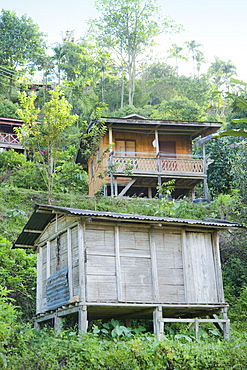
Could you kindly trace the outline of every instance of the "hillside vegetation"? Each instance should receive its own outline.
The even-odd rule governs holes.
[[[35,263],[36,257],[34,252],[10,248],[12,243],[24,226],[36,203],[43,204],[47,201],[47,192],[14,187],[5,183],[0,188],[1,195],[5,200],[0,207],[1,220],[0,257],[1,264],[0,285],[5,288],[1,288],[0,313],[0,364],[10,369],[79,369],[206,369],[223,369],[236,367],[243,370],[247,366],[245,325],[246,321],[247,273],[245,244],[247,236],[242,231],[226,232],[221,234],[221,246],[226,299],[231,305],[229,313],[232,323],[231,339],[229,343],[224,342],[219,332],[210,324],[200,328],[200,339],[195,340],[194,331],[183,325],[173,324],[165,328],[165,340],[159,343],[155,337],[148,330],[149,322],[136,322],[133,329],[125,328],[121,322],[114,321],[106,326],[100,321],[90,324],[91,329],[89,333],[78,339],[76,327],[66,330],[54,338],[53,332],[48,329],[39,332],[31,328],[35,311],[35,282],[36,278]],[[210,203],[196,204],[186,199],[175,202],[164,199],[146,199],[90,198],[79,193],[68,194],[54,193],[54,205],[106,211],[189,218],[220,217],[225,214],[230,221],[242,221],[247,219],[238,195],[220,196]]]
[[[88,32],[76,41],[72,31],[67,31],[65,36],[48,50],[44,36],[32,19],[27,16],[18,17],[14,11],[2,9],[0,16],[0,117],[22,118],[24,128],[16,133],[27,155],[19,154],[11,150],[0,151],[0,293],[0,369],[26,370],[87,369],[129,370],[158,369],[176,370],[233,369],[245,370],[247,366],[247,269],[246,234],[244,230],[220,233],[220,246],[226,301],[230,304],[229,315],[232,323],[230,341],[226,343],[216,329],[210,324],[202,326],[197,340],[191,327],[176,324],[165,326],[165,339],[159,343],[153,335],[148,321],[137,321],[132,328],[126,328],[123,323],[113,320],[108,323],[98,321],[89,323],[89,333],[77,333],[76,325],[56,335],[48,327],[39,332],[33,326],[36,296],[36,254],[31,250],[12,249],[11,247],[33,211],[35,204],[47,204],[104,211],[184,218],[200,219],[207,217],[247,223],[247,149],[246,140],[247,106],[246,83],[232,79],[238,73],[231,60],[223,61],[217,57],[209,63],[207,71],[203,74],[201,66],[206,63],[202,45],[196,40],[187,41],[182,45],[173,44],[164,58],[151,53],[156,36],[163,34],[164,43],[170,33],[180,32],[181,26],[168,18],[160,19],[156,0],[96,0],[99,18],[91,21]],[[163,199],[119,198],[104,198],[100,192],[94,197],[88,197],[88,173],[74,161],[80,139],[85,144],[86,156],[97,153],[99,140],[105,131],[104,123],[101,117],[120,117],[136,113],[151,119],[222,122],[222,134],[206,143],[206,154],[209,160],[208,183],[211,201],[195,204],[187,197],[173,202],[169,188],[163,189]],[[190,76],[180,73],[182,63],[189,63]],[[36,71],[42,72],[43,78],[36,82],[31,76]],[[93,120],[97,123],[91,133],[87,132],[88,124]],[[196,194],[199,199],[203,194],[201,186],[197,186]],[[195,145],[193,151],[197,153],[198,149]]]

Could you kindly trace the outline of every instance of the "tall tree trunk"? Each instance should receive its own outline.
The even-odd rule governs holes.
[[[122,75],[122,79],[121,92],[121,110],[124,106],[124,87],[125,83],[124,79],[124,75]]]
[[[135,67],[135,55],[131,55],[131,61],[129,65],[128,71],[129,77],[129,105],[134,105],[134,101],[135,87],[136,68]]]
[[[102,77],[101,75],[102,83],[102,93],[101,91],[102,95],[102,103],[106,102],[103,100],[105,100],[104,97],[105,83],[104,72],[104,68],[102,68]]]

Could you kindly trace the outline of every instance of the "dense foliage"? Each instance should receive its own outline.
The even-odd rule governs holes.
[[[246,347],[247,343],[245,334],[234,336],[230,343],[225,343],[213,338],[208,341],[202,338],[198,341],[193,340],[190,335],[184,335],[184,340],[178,339],[167,339],[161,342],[150,335],[138,336],[128,339],[117,337],[115,341],[103,339],[94,334],[84,335],[79,342],[75,332],[65,332],[55,338],[44,331],[39,333],[27,327],[23,329],[16,336],[16,332],[11,333],[7,346],[2,355],[2,359],[6,364],[8,369],[18,370],[27,369],[33,370],[56,369],[81,369],[138,370],[149,369],[190,370],[194,369],[203,370],[207,369],[212,370],[217,369],[221,370],[237,368],[241,370],[246,369],[247,363]]]
[[[55,337],[48,329],[38,332],[32,328],[35,302],[35,254],[31,251],[10,248],[23,228],[36,203],[47,203],[47,188],[54,204],[79,208],[184,218],[200,219],[207,217],[247,223],[246,203],[247,199],[246,176],[247,161],[246,142],[247,104],[245,83],[228,79],[236,74],[236,69],[229,59],[226,63],[216,57],[206,73],[201,73],[201,67],[205,60],[201,45],[195,40],[191,40],[182,45],[173,44],[167,55],[167,60],[175,61],[175,68],[156,57],[148,58],[144,53],[155,41],[155,35],[180,28],[168,17],[160,23],[158,17],[158,8],[155,0],[120,0],[114,1],[98,0],[96,4],[101,14],[100,18],[91,22],[91,32],[79,40],[74,40],[73,32],[68,31],[62,41],[57,43],[50,54],[46,54],[44,38],[37,25],[27,16],[18,17],[11,10],[2,10],[0,17],[0,117],[23,118],[25,130],[19,132],[24,147],[28,149],[28,157],[10,150],[0,152],[0,193],[2,201],[0,207],[0,368],[18,369],[171,369],[247,369],[246,347],[247,343],[246,325],[247,319],[247,270],[246,233],[242,230],[220,233],[221,254],[226,300],[230,305],[229,313],[233,328],[229,344],[224,342],[218,332],[209,325],[201,329],[200,338],[196,340],[193,333],[188,327],[166,326],[164,341],[160,342],[145,328],[138,327],[130,329],[117,322],[90,324],[91,332],[78,337],[76,327],[71,331],[65,331]],[[104,198],[99,194],[94,198],[87,197],[87,173],[74,162],[79,140],[86,150],[86,157],[97,152],[99,139],[105,131],[104,120],[97,120],[98,124],[88,135],[87,128],[89,122],[103,116],[119,117],[133,113],[156,119],[222,121],[225,131],[217,138],[206,143],[206,152],[208,159],[208,182],[212,199],[210,203],[192,203],[189,199],[169,200],[169,189],[164,190],[163,199],[134,199]],[[42,69],[43,79],[34,96],[30,94],[33,84],[28,73]],[[184,60],[192,61],[191,77],[180,74],[180,63]],[[53,90],[53,84],[59,84],[59,89]]]

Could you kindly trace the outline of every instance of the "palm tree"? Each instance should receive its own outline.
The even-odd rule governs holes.
[[[184,49],[184,48],[179,46],[175,44],[172,44],[172,48],[171,48],[167,51],[171,54],[167,57],[170,58],[174,58],[175,60],[175,67],[177,75],[178,75],[178,59],[183,60],[188,60],[188,58],[184,55],[181,54],[181,53]]]
[[[209,75],[213,78],[213,80],[217,86],[218,91],[224,84],[226,85],[228,90],[229,90],[229,86],[228,82],[231,77],[236,74],[236,67],[229,59],[227,63],[221,60],[217,57],[215,57],[215,62],[211,63],[211,65],[208,70]]]
[[[200,72],[200,71],[202,63],[206,63],[206,61],[204,57],[204,55],[201,51],[197,50],[195,55],[196,67],[198,76],[199,78]]]
[[[195,78],[195,63],[196,53],[200,52],[198,48],[203,46],[203,45],[198,43],[194,40],[192,40],[190,41],[185,42],[185,44],[188,50],[192,55],[193,69],[193,75]]]

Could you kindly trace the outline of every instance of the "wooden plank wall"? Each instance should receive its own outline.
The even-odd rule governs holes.
[[[76,219],[70,218],[70,226],[68,222],[68,217],[62,217],[56,227],[57,233],[55,238],[51,235],[43,246],[39,248],[38,259],[37,312],[46,311],[46,281],[63,268],[68,268],[67,280],[70,300],[76,297],[82,302],[111,302],[118,303],[125,302],[156,303],[198,303],[207,304],[224,302],[217,236],[212,232],[184,230],[178,227],[152,226],[134,223],[103,222],[99,221],[88,222],[75,224]],[[49,230],[53,230],[53,225]]]
[[[121,275],[122,295],[121,300],[127,302],[134,302],[138,301],[147,302],[152,302],[154,299],[153,294],[151,262],[149,228],[141,226],[129,227],[131,226],[121,226],[119,229],[119,241],[120,261]]]
[[[154,234],[156,249],[157,261],[159,296],[161,302],[164,298],[166,302],[175,302],[173,303],[185,302],[185,296],[182,255],[181,232],[179,229],[168,230],[164,230],[160,228],[156,228]]]
[[[78,227],[76,226],[71,229],[71,244],[72,256],[71,254],[72,262],[71,261],[72,269],[72,297],[75,296],[79,296],[80,294],[79,281],[79,257],[78,238]]]
[[[116,271],[115,261],[114,226],[102,225],[95,223],[87,224],[85,236],[86,260],[86,297],[87,301],[117,301],[117,294]]]

